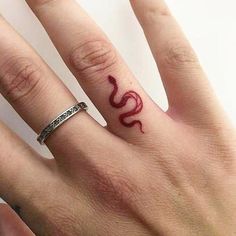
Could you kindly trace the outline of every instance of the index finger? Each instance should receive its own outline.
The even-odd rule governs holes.
[[[164,0],[130,0],[131,4],[138,19],[143,29],[160,72],[162,80],[166,90],[170,107],[169,114],[174,114],[192,120],[200,117],[201,121],[203,115],[209,115],[209,113],[215,113],[216,109],[215,97],[209,84],[205,74],[193,49],[171,12]]]

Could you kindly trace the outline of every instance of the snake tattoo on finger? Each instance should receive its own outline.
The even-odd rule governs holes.
[[[113,85],[113,90],[109,98],[109,101],[112,107],[119,109],[125,107],[128,101],[132,99],[135,103],[135,105],[130,111],[120,114],[119,119],[120,123],[124,126],[130,128],[136,125],[138,125],[141,132],[142,133],[144,133],[143,129],[143,125],[141,121],[139,120],[134,120],[130,122],[127,122],[126,119],[140,113],[142,111],[143,107],[143,102],[139,94],[136,92],[132,90],[126,91],[119,102],[115,102],[115,98],[118,92],[118,87],[116,79],[112,76],[110,76],[108,77],[109,83]]]

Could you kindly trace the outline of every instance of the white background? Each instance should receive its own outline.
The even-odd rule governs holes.
[[[166,0],[196,51],[207,74],[221,102],[236,125],[236,44],[236,16],[235,12],[236,6],[235,0],[226,0],[222,1],[218,0],[183,0],[179,1],[173,0]],[[167,105],[165,94],[154,62],[149,50],[141,29],[136,20],[129,4],[129,0],[80,0],[79,2],[90,14],[104,30],[116,46],[145,89],[153,98],[157,102],[165,109]],[[88,101],[88,99],[59,57],[55,49],[46,34],[43,28],[27,6],[24,0],[0,0],[0,12],[12,25],[19,33],[23,35],[56,72],[60,77],[73,92],[78,99]],[[36,135],[24,122],[4,99],[0,95],[0,118],[20,135],[25,140],[42,154],[51,156],[46,147],[40,147],[35,140]],[[101,122],[103,121],[94,107],[90,104],[90,114]]]

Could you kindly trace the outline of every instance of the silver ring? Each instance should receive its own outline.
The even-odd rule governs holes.
[[[85,102],[81,102],[69,108],[58,116],[47,125],[38,136],[37,139],[38,142],[42,145],[43,145],[45,141],[52,132],[70,118],[76,114],[81,111],[85,111],[89,108],[88,107]]]

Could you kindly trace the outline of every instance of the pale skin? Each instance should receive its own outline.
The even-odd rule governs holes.
[[[80,84],[107,122],[107,127],[102,127],[87,112],[80,112],[56,130],[45,142],[55,158],[50,160],[42,157],[4,124],[0,122],[0,196],[9,204],[0,206],[0,235],[22,235],[26,236],[39,235],[92,235],[130,235],[134,236],[147,235],[187,236],[192,235],[228,235],[236,235],[236,137],[234,128],[219,104],[214,94],[193,50],[163,0],[131,0],[132,7],[143,29],[155,59],[168,97],[169,107],[166,112],[160,109],[144,91],[108,39],[100,29],[74,0],[28,0],[27,2],[48,33],[66,64]],[[1,18],[0,23],[0,92],[37,134],[53,119],[59,114],[76,103],[76,99],[57,76],[32,48]],[[131,99],[124,105],[121,101],[125,93],[127,97],[134,96],[138,102],[137,113],[125,118],[120,116],[136,106]],[[111,96],[117,82],[118,92]],[[135,120],[135,125],[126,124]]]

